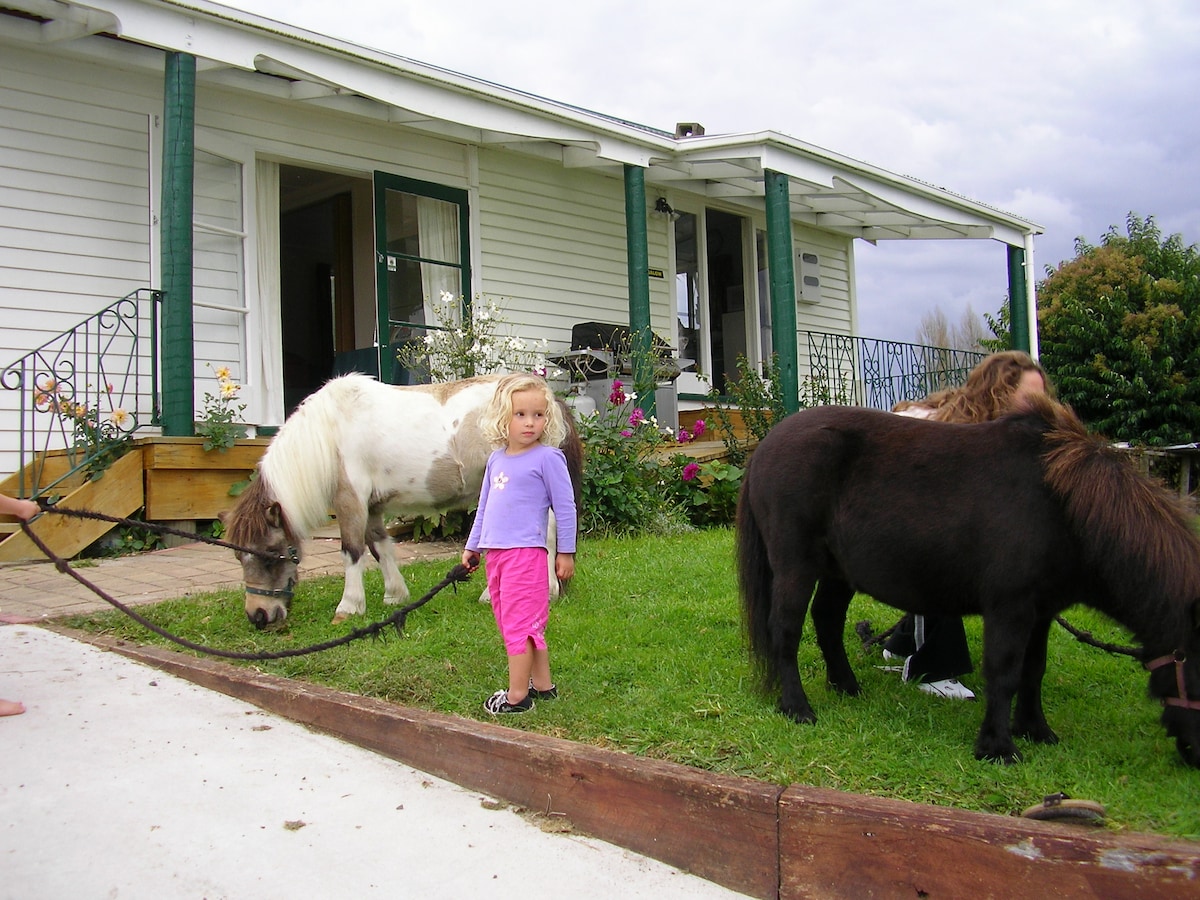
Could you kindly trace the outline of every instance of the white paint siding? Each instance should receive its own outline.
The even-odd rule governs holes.
[[[799,331],[817,331],[851,334],[851,302],[849,268],[851,258],[850,239],[837,235],[818,231],[796,224],[793,229],[793,244],[796,254],[807,252],[816,254],[819,260],[820,300],[818,304],[801,303],[797,304],[797,326]],[[800,271],[797,265],[794,277],[799,281]]]
[[[4,46],[4,77],[0,90],[0,268],[0,367],[7,366],[134,290],[150,286],[150,127],[152,116],[161,109],[160,88],[126,72],[77,60],[61,59],[50,51]],[[23,398],[28,407],[34,385],[25,383],[20,390],[0,390],[0,474],[16,470],[19,425],[17,411]],[[116,382],[115,391],[125,387],[119,374],[82,371],[75,376],[73,388],[79,398],[104,389],[100,382]],[[47,365],[64,365],[55,348],[53,356],[24,373],[27,380],[45,380]],[[131,392],[147,392],[147,385],[130,387]]]
[[[148,128],[152,101],[136,93],[131,80],[87,64],[56,61],[49,67],[44,58],[20,48],[4,48],[5,76],[0,104],[0,209],[0,308],[7,322],[11,311],[37,309],[43,314],[26,330],[2,329],[5,363],[116,299],[149,283],[148,246],[149,217]]]
[[[589,320],[628,325],[629,316],[624,187],[623,180],[576,169],[565,169],[514,154],[484,149],[479,152],[480,290],[485,297],[496,300],[523,337],[548,340],[555,351],[569,347],[572,325]],[[670,342],[674,337],[667,281],[650,279],[652,329]],[[648,227],[649,266],[665,270],[668,265],[666,232]]]

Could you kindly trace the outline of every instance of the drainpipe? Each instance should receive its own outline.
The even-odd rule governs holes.
[[[165,57],[162,184],[161,189],[161,263],[163,299],[161,346],[162,384],[162,426],[164,436],[194,436],[194,379],[192,233],[194,168],[195,85],[196,61],[193,55],[169,52]]]
[[[634,385],[638,395],[637,404],[648,418],[655,415],[655,367],[652,355],[652,336],[650,310],[645,181],[643,168],[625,164],[624,175],[630,329],[633,341],[632,352]]]
[[[1009,296],[1010,330],[1011,345],[1013,349],[1031,353],[1029,307],[1027,298],[1025,266],[1025,250],[1021,247],[1007,245]]]
[[[766,223],[772,328],[772,341],[777,357],[784,406],[789,414],[799,409],[799,399],[795,276],[790,209],[789,181],[787,176],[771,170],[765,170],[764,175]]]

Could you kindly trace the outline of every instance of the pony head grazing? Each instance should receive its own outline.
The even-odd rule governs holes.
[[[1200,541],[1194,529],[1193,516],[1175,495],[1138,471],[1130,459],[1102,438],[1090,434],[1068,408],[1038,398],[1031,404],[1051,425],[1045,436],[1044,472],[1046,485],[1062,500],[1069,522],[1081,538],[1085,567],[1099,574],[1113,596],[1096,602],[1095,606],[1132,629],[1143,646],[1143,663],[1150,672],[1149,693],[1163,703],[1162,723],[1186,764],[1200,769]],[[1137,622],[1122,613],[1137,610]]]
[[[245,586],[245,611],[251,623],[258,629],[282,622],[287,617],[298,576],[301,541],[289,524],[279,504],[270,494],[263,480],[260,476],[251,482],[225,520],[227,528],[226,537],[229,542],[246,549],[235,551],[242,566]]]

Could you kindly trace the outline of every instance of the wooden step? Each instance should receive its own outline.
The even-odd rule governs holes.
[[[64,496],[60,502],[64,507],[99,512],[115,517],[128,517],[144,505],[143,449],[136,447],[97,477],[85,482]],[[32,530],[54,553],[65,559],[72,558],[116,526],[106,522],[48,514],[38,517],[31,525]],[[44,554],[23,532],[17,531],[0,540],[0,563],[44,559]]]

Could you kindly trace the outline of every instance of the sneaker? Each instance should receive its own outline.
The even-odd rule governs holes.
[[[544,691],[535,688],[531,678],[529,686],[529,691],[528,696],[537,699],[543,699],[548,700],[553,699],[557,699],[558,695],[556,684],[552,684],[550,688]]]
[[[883,659],[888,660],[903,661],[908,658],[885,649],[882,651]]]
[[[499,690],[485,701],[484,708],[488,713],[495,715],[499,714],[524,713],[534,708],[534,698],[532,694],[527,695],[521,702],[514,704],[509,702],[507,690]]]
[[[919,689],[928,694],[944,698],[973,701],[977,698],[974,693],[954,678],[930,682],[923,682],[918,684]]]

